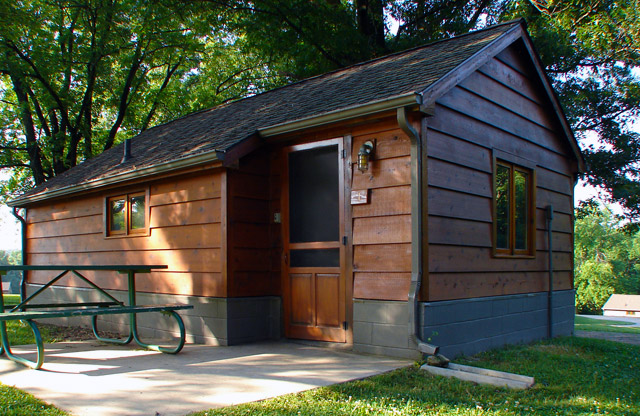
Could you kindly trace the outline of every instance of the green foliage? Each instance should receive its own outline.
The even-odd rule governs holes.
[[[258,54],[269,57],[273,70],[286,72],[287,79],[298,79],[392,52],[461,34],[491,24],[525,17],[532,37],[566,112],[567,118],[583,148],[588,167],[582,178],[608,191],[608,201],[621,203],[630,221],[638,221],[640,210],[640,136],[633,124],[640,113],[640,81],[637,75],[640,64],[640,8],[637,0],[601,1],[565,1],[561,2],[523,1],[367,0],[312,2],[300,0],[267,0],[252,2],[239,0],[227,2],[236,24],[234,28],[247,34],[248,45]],[[376,21],[386,24],[385,36],[380,40],[375,29]],[[390,32],[392,18],[397,22],[397,32]],[[221,4],[214,0],[207,0],[207,4]]]
[[[601,187],[608,191],[608,202],[618,202],[625,208],[629,219],[636,221],[640,212],[640,136],[634,123],[640,113],[640,80],[634,71],[640,67],[640,14],[637,0],[605,1],[587,1],[547,2],[531,2],[550,6],[537,10],[528,2],[511,2],[507,16],[526,17],[529,29],[565,109],[569,122],[582,145],[588,169],[582,177],[593,185]]]
[[[432,376],[414,366],[374,377],[254,403],[196,413],[200,416],[221,415],[363,415],[370,414],[393,415],[492,415],[496,416],[519,415],[590,415],[597,414],[634,415],[640,413],[640,398],[637,390],[629,387],[639,383],[640,347],[604,341],[575,338],[564,338],[527,346],[515,346],[456,361],[479,367],[496,369],[535,377],[536,385],[529,390],[517,391],[477,385],[453,379]]]
[[[191,2],[180,5],[164,1],[65,0],[17,2],[0,0],[0,169],[11,168],[14,176],[1,184],[3,195],[17,193],[61,173],[80,162],[149,127],[216,104],[267,89],[277,83],[278,78],[267,72],[268,62],[246,51],[244,36],[234,36],[225,30],[217,8],[204,9]]]
[[[591,202],[587,202],[579,206],[576,211],[575,232],[575,276],[576,306],[579,313],[599,314],[602,307],[611,294],[615,293],[626,294],[640,294],[640,231],[630,235],[625,230],[620,219],[614,216],[609,210]]]
[[[118,142],[151,126],[232,99],[245,97],[280,85],[389,53],[457,35],[495,23],[524,17],[578,139],[582,143],[588,167],[582,178],[608,191],[610,202],[621,202],[631,222],[640,217],[640,136],[632,127],[640,112],[640,81],[637,76],[640,60],[640,14],[637,0],[585,1],[558,2],[498,0],[449,1],[441,0],[266,0],[126,1],[98,0],[34,0],[26,2],[0,1],[0,168],[11,168],[14,176],[0,185],[3,195],[17,193],[56,175]]]

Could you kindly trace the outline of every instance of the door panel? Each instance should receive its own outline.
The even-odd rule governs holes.
[[[286,337],[338,342],[346,342],[346,331],[343,324],[345,320],[345,298],[344,247],[341,243],[344,227],[344,193],[342,147],[342,139],[333,139],[311,144],[292,146],[285,149],[282,204],[283,211],[282,220],[284,254],[283,259],[283,293],[285,333]]]
[[[315,298],[313,291],[313,274],[307,273],[309,274],[289,274],[291,289],[291,324],[298,325],[313,325],[314,318],[312,312],[312,308]]]
[[[338,300],[340,292],[339,287],[340,274],[317,274],[315,281],[316,285],[317,319],[316,325],[323,327],[331,327],[335,328],[339,327],[342,323],[339,313],[339,307]]]

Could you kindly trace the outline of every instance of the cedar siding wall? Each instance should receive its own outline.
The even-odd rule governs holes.
[[[410,144],[409,138],[400,130],[395,119],[374,125],[365,130],[353,132],[352,162],[356,163],[358,151],[364,141],[376,138],[377,144],[374,159],[370,164],[369,170],[363,173],[353,166],[352,191],[369,189],[369,204],[352,206],[353,226],[353,242],[354,298],[380,300],[394,300],[407,301],[411,275],[411,231]]]
[[[239,167],[228,170],[228,206],[227,210],[228,226],[228,258],[227,269],[230,297],[280,295],[279,257],[274,254],[274,246],[278,246],[278,240],[274,241],[271,210],[272,182],[270,178],[271,162],[269,154],[263,149],[240,160]]]
[[[548,290],[546,221],[544,208],[551,203],[555,211],[553,226],[555,290],[572,289],[573,172],[570,151],[559,133],[559,129],[548,115],[551,109],[541,92],[543,87],[535,85],[513,46],[486,64],[437,101],[435,115],[428,120],[429,218],[429,280],[423,300],[434,301],[535,292]],[[492,162],[494,149],[526,159],[535,165],[536,183],[536,258],[520,259],[496,258],[492,256]]]
[[[369,189],[369,203],[362,205],[350,205],[350,194],[345,195],[347,207],[352,212],[353,278],[353,298],[379,300],[407,300],[411,273],[410,158],[410,143],[408,137],[399,129],[394,112],[392,117],[386,116],[365,122],[361,121],[356,126],[340,126],[310,132],[291,139],[286,145],[304,142],[313,142],[352,135],[351,159],[353,164],[351,187],[353,191]],[[270,191],[271,245],[271,268],[273,276],[280,276],[282,247],[281,224],[273,224],[273,214],[282,212],[280,197],[281,191],[282,147],[271,149]],[[361,174],[356,165],[358,150],[364,141],[377,139],[376,153],[368,171]],[[351,277],[347,276],[346,280],[350,285]]]
[[[144,185],[110,191],[107,193],[28,208],[27,238],[28,265],[71,264],[168,264],[169,270],[138,275],[137,280],[137,290],[144,292],[205,296],[226,296],[226,288],[221,269],[222,238],[221,215],[221,187],[224,177],[223,172],[210,170],[202,174],[160,180],[151,183],[149,187],[150,217],[150,231],[148,236],[113,238],[105,238],[104,211],[105,197],[114,196],[128,192],[146,190]],[[109,289],[126,289],[126,279],[119,277],[114,272],[93,274],[87,272],[88,276],[94,277],[99,285]],[[39,283],[50,276],[51,272],[29,272],[29,283]],[[76,285],[77,280],[63,278],[61,285]]]

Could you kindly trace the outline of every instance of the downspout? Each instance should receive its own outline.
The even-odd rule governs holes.
[[[12,215],[21,222],[21,235],[22,257],[21,261],[22,265],[26,265],[26,251],[27,235],[26,237],[27,228],[25,219],[19,215],[17,211],[18,209],[17,207],[13,207]],[[20,290],[21,300],[24,300],[26,297],[26,274],[27,272],[23,270],[22,273],[22,277],[20,285]]]
[[[423,196],[422,171],[423,167],[422,154],[422,142],[419,134],[408,121],[406,107],[399,107],[397,111],[397,119],[399,127],[410,138],[411,148],[411,234],[412,266],[410,290],[408,295],[409,319],[409,336],[417,345],[417,349],[424,354],[434,355],[438,353],[439,347],[425,342],[420,338],[418,324],[418,300],[423,272],[423,246],[422,242],[423,232],[423,206],[422,202]]]
[[[550,204],[546,209],[547,234],[548,236],[548,269],[549,279],[548,283],[549,287],[548,294],[548,338],[553,338],[553,286],[554,282],[553,269],[553,257],[552,234],[553,208]]]

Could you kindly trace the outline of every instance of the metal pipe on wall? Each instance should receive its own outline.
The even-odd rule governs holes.
[[[21,254],[21,261],[22,265],[26,265],[26,246],[27,241],[26,234],[27,230],[26,221],[23,217],[18,214],[18,208],[13,206],[12,215],[21,222],[21,247],[22,245]],[[26,297],[26,271],[22,271],[22,277],[20,285],[20,292],[21,298],[23,301]]]
[[[422,252],[424,248],[422,243],[423,223],[423,206],[422,201],[423,195],[422,172],[423,167],[422,152],[422,142],[419,134],[411,125],[407,117],[407,111],[405,107],[397,108],[397,120],[400,127],[410,138],[411,146],[411,212],[412,234],[412,267],[410,291],[408,296],[409,310],[409,333],[410,339],[415,340],[418,350],[423,353],[433,355],[438,353],[439,347],[425,342],[419,337],[418,298],[423,272],[423,259]]]

